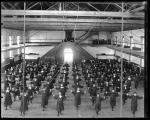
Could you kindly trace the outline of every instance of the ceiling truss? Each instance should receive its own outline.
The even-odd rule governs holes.
[[[124,21],[123,19],[124,27],[125,29],[129,29],[144,28],[144,21],[145,13],[142,11],[145,10],[145,6],[146,5],[141,2],[126,2],[124,3],[123,14],[122,11],[122,5],[121,7],[122,2],[31,2],[27,3],[27,7],[25,11],[23,9],[20,5],[22,3],[18,2],[1,2],[1,20],[5,28],[6,27],[10,27],[14,28],[17,27],[21,29],[23,28],[24,17],[23,19],[23,17],[25,13],[26,27],[29,29],[45,29],[52,30],[56,29],[59,30],[63,28],[63,26],[65,31],[65,29],[80,30],[89,30],[92,26],[92,30],[104,30],[113,31],[120,30],[120,27],[122,22],[121,19],[123,15]],[[76,29],[74,29],[75,27],[76,25]]]

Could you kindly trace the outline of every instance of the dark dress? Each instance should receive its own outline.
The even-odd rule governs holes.
[[[42,100],[41,105],[44,109],[47,104],[48,106],[48,97],[46,92],[44,91],[42,94]]]
[[[96,113],[98,114],[99,111],[101,111],[101,103],[103,99],[100,95],[99,97],[96,97],[95,108]]]
[[[53,97],[58,100],[57,101],[56,109],[58,113],[58,116],[62,111],[63,109],[64,111],[64,105],[63,101],[64,101],[63,97],[60,97],[57,95]]]
[[[138,101],[136,100],[141,99],[144,97],[136,96],[129,96],[127,97],[131,98],[131,110],[134,115],[137,110],[138,105]]]
[[[81,103],[81,94],[85,94],[81,91],[79,92],[73,92],[73,93],[75,96],[75,107],[78,108],[78,107]]]
[[[4,105],[6,107],[12,105],[13,101],[12,103],[12,100],[10,92],[6,92],[5,96]]]
[[[96,99],[94,98],[96,98],[97,90],[98,90],[97,87],[93,87],[89,89],[90,92],[90,96],[93,98],[91,99],[93,104],[94,105]]]
[[[59,98],[61,97],[58,97],[57,102],[57,107],[56,109],[60,114],[62,110],[64,110],[63,97]]]
[[[122,97],[123,101],[123,106],[126,102],[127,98],[127,93],[123,93]]]
[[[32,104],[33,96],[33,90],[32,89],[28,89],[29,100],[31,101]]]
[[[29,96],[24,96],[24,100],[22,95],[21,98],[21,103],[20,108],[20,112],[23,113],[28,110],[28,98],[27,97]]]
[[[60,91],[63,97],[65,96],[66,90],[64,87],[59,89],[61,90]]]
[[[113,109],[116,104],[116,98],[117,94],[115,93],[111,93],[110,98],[110,104],[112,108],[112,111]]]

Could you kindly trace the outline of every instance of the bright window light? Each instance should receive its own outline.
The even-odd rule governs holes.
[[[13,57],[12,52],[12,50],[9,51],[10,55],[9,53],[10,56],[8,57]]]
[[[19,47],[20,40],[20,36],[17,36],[17,44]]]
[[[9,46],[12,46],[12,36],[9,36]]]
[[[20,49],[16,50],[18,51],[18,54],[20,54]]]
[[[1,62],[4,62],[5,58],[4,60],[4,53],[0,54],[2,55],[1,58]]]
[[[72,63],[73,61],[73,52],[71,48],[67,48],[65,49],[64,50],[64,63]]]

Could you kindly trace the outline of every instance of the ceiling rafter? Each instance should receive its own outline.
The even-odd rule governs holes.
[[[13,9],[16,9],[16,7],[9,2],[6,3]]]
[[[54,5],[50,6],[47,10],[49,10],[54,7],[54,6],[58,4],[58,3],[57,1]],[[49,4],[51,3],[49,2],[48,2]]]
[[[86,3],[93,8],[98,11],[101,11],[89,3]]]
[[[42,11],[42,2],[40,2],[41,9]]]
[[[7,7],[3,4],[5,3],[1,2],[1,6],[5,9],[7,9]]]
[[[59,18],[26,18],[27,23],[28,21],[37,22],[43,21],[44,22],[49,22],[47,21],[52,22],[69,22],[67,23],[71,22],[75,22],[77,23],[79,22],[84,23],[88,22],[89,23],[121,23],[121,20],[119,19],[110,19],[112,20],[104,19],[85,19],[77,18],[79,19],[69,18],[63,18],[65,19]],[[11,17],[13,18],[8,17],[7,19],[7,17],[3,18],[2,16],[1,20],[5,21],[8,22],[6,21],[15,22],[13,21],[23,22],[24,20],[24,18],[15,18]],[[124,20],[124,23],[127,23],[134,24],[132,23],[136,24],[134,23],[139,24],[143,24],[144,26],[144,20]]]
[[[78,7],[78,5],[74,4],[76,3],[71,2],[71,4],[77,7]],[[79,9],[84,10],[84,9],[79,6],[79,7]]]
[[[105,10],[111,5],[109,4],[108,4],[103,11],[107,11]]]
[[[64,25],[62,26],[62,23],[50,22],[26,22],[26,25],[39,27],[40,26],[49,26],[60,27],[66,26],[71,27],[75,28],[74,27],[76,23],[64,23]],[[103,23],[78,23],[78,26],[82,27],[81,26],[87,27],[91,26],[96,27],[106,27],[110,28],[117,27],[121,27],[121,24],[114,24],[108,23],[110,24],[106,23],[101,24]],[[12,22],[3,22],[4,25],[10,25],[8,26],[12,25],[16,26],[17,25],[21,25],[22,27],[23,23],[23,22],[16,23]],[[132,26],[139,26],[144,27],[144,25],[140,24],[135,24]],[[125,27],[131,27],[131,25],[130,24],[126,24]]]
[[[88,16],[99,17],[99,16],[102,17],[114,17],[121,18],[122,14],[124,18],[143,18],[144,20],[144,13],[142,12],[138,12],[135,14],[129,13],[123,12],[125,13],[119,12],[106,12],[102,11],[104,12],[100,11],[101,12],[93,11],[78,11],[78,13],[76,14],[74,14],[74,11],[55,11],[51,10],[51,11],[44,10],[40,11],[42,10],[26,10],[26,15],[31,15],[29,16],[33,15],[31,16],[40,15],[38,16],[42,15],[46,15],[51,16],[51,15],[58,16],[78,16],[76,15],[83,17],[87,16],[88,18]],[[24,10],[2,10],[1,13],[2,17],[4,15],[24,15]]]
[[[30,5],[32,5],[33,2],[31,2],[26,5],[27,9]]]
[[[129,7],[129,9],[125,11],[128,12],[140,4],[133,4]]]
[[[55,5],[51,7],[51,10],[59,10],[59,2],[55,3],[57,4],[53,4]],[[49,3],[51,3],[50,1]],[[48,8],[48,10],[49,10],[49,9]]]
[[[130,12],[134,13],[132,12],[138,12],[145,9],[145,6],[141,6],[141,7],[136,8],[130,11]]]
[[[28,10],[32,8],[38,4],[40,3],[38,2],[37,2],[28,8],[26,9]]]
[[[118,8],[120,9],[118,10],[122,10],[122,6],[118,5],[117,3],[113,3],[113,5],[114,5]],[[123,7],[123,12],[125,10]]]

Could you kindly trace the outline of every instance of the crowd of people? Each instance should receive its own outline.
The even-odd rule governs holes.
[[[102,100],[106,100],[109,96],[110,98],[110,105],[113,112],[115,105],[116,107],[116,97],[119,97],[121,92],[121,63],[116,60],[103,60],[98,59],[94,60],[83,60],[81,65],[82,69],[82,72],[86,81],[87,86],[89,91],[90,97],[91,95],[91,99],[93,106],[95,103],[95,110],[98,116],[98,113],[101,109],[101,102]],[[122,93],[122,97],[123,105],[125,104],[127,99],[130,98],[132,98],[131,103],[131,110],[134,116],[137,109],[137,99],[140,99],[144,97],[142,96],[138,96],[136,92],[134,92],[133,96],[128,94],[133,90],[132,86],[133,87],[131,83],[132,83],[133,80],[135,85],[134,84],[135,89],[137,89],[139,81],[140,76],[141,74],[139,68],[136,68],[130,65],[130,63],[124,61],[123,64],[123,69],[122,88],[123,92]]]
[[[5,93],[4,101],[4,105],[7,111],[8,105],[11,109],[11,104],[17,100],[21,101],[20,107],[20,111],[21,115],[25,115],[25,113],[28,109],[28,105],[32,104],[33,99],[37,95],[42,94],[41,101],[41,107],[44,112],[45,110],[50,96],[57,100],[56,110],[58,116],[62,115],[62,111],[64,110],[64,102],[67,98],[66,93],[69,88],[69,84],[70,78],[68,77],[69,73],[69,64],[66,63],[62,65],[57,63],[57,62],[53,64],[47,61],[48,62],[25,62],[25,71],[23,71],[23,63],[18,64],[5,71],[4,84],[4,95]],[[120,63],[116,60],[104,60],[96,59],[94,60],[82,60],[81,64],[73,63],[72,66],[72,70],[73,74],[72,75],[73,84],[71,87],[74,89],[70,91],[74,96],[74,104],[77,110],[81,104],[81,97],[83,94],[87,94],[87,92],[81,89],[85,87],[81,83],[83,80],[86,84],[86,86],[90,96],[91,101],[93,106],[95,106],[95,111],[97,115],[101,110],[101,102],[104,100],[110,100],[110,105],[113,112],[116,105],[116,97],[119,97],[121,93],[121,81],[120,77],[121,73],[121,68]],[[126,100],[131,98],[131,110],[134,116],[137,109],[137,100],[142,98],[145,96],[139,96],[135,91],[133,95],[130,94],[133,88],[132,83],[133,80],[135,85],[134,84],[135,89],[138,89],[138,83],[141,78],[142,74],[139,68],[136,68],[127,62],[123,62],[123,84],[122,82],[123,95],[122,93],[123,106],[126,102]],[[54,89],[58,90],[58,94],[54,94]],[[81,75],[82,73],[85,79],[81,79]],[[13,100],[12,97],[10,97],[13,96]]]
[[[41,90],[46,89],[46,91],[51,91],[49,90],[53,88],[53,82],[54,84],[57,75],[58,75],[60,67],[59,63],[58,65],[57,63],[52,65],[50,62],[45,63],[39,62],[40,63],[32,62],[25,62],[24,67],[25,65],[25,71],[23,71],[23,62],[19,64],[18,64],[15,66],[13,66],[5,71],[4,82],[4,91],[5,97],[4,104],[7,111],[7,107],[10,106],[11,108],[11,104],[16,101],[16,98],[21,101],[20,109],[21,115],[26,113],[24,112],[28,110],[28,105],[33,102],[32,101],[34,97],[35,96],[41,92]],[[43,102],[42,107],[46,106],[45,105],[43,105],[46,104],[42,101]],[[48,92],[46,92],[46,94],[51,94]],[[11,95],[13,96],[13,101],[11,96]],[[24,73],[24,77],[23,74],[23,72]]]

